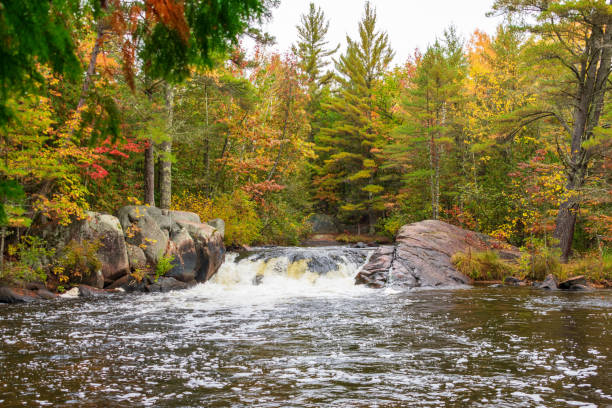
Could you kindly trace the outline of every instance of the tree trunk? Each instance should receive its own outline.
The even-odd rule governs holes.
[[[151,138],[147,140],[148,146],[145,150],[144,178],[144,202],[151,206],[155,206],[155,199],[154,195],[155,187],[155,179],[154,146],[154,142]]]
[[[167,127],[166,138],[161,144],[161,155],[160,162],[161,166],[160,181],[160,208],[165,209],[169,209],[171,206],[171,171],[172,159],[171,155],[172,151],[172,138],[173,116],[174,90],[171,85],[167,85],[166,88],[165,99],[168,117],[167,118]]]
[[[568,195],[567,199],[560,205],[556,221],[554,236],[559,242],[562,262],[567,262],[571,254],[576,219],[579,208],[578,192],[585,182],[588,168],[593,153],[583,147],[583,143],[593,137],[593,130],[598,126],[603,109],[605,95],[612,62],[612,18],[607,16],[600,26],[594,26],[591,30],[582,64],[580,68],[578,88],[576,93],[571,138],[571,149],[569,160],[566,164],[567,180],[566,188]]]

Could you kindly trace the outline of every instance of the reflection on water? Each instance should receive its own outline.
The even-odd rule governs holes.
[[[0,406],[51,406],[278,407],[395,407],[399,406],[592,407],[611,405],[612,292],[608,291],[585,293],[540,292],[522,288],[480,288],[452,291],[412,291],[376,290],[354,286],[351,279],[370,252],[322,252],[303,250],[294,256],[277,249],[260,251],[236,262],[232,254],[214,281],[185,291],[150,295],[126,295],[119,299],[75,300],[18,306],[0,306]]]

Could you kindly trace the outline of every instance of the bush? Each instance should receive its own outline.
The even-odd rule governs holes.
[[[457,268],[457,270],[475,280],[501,280],[505,277],[511,275],[515,272],[516,267],[501,260],[495,251],[473,252],[469,251],[466,253],[460,252],[453,255],[451,259],[452,264]]]
[[[175,266],[172,263],[175,258],[172,254],[169,256],[160,256],[156,266],[155,273],[155,282],[158,282],[159,277],[163,276]]]
[[[15,260],[6,262],[2,271],[0,271],[0,280],[13,284],[22,285],[29,282],[45,282],[47,278],[50,262],[55,253],[55,249],[47,249],[45,243],[41,238],[34,236],[23,236],[20,243],[16,245],[9,245],[8,250],[8,255]]]
[[[100,240],[92,241],[87,241],[79,242],[75,240],[71,240],[62,250],[62,256],[57,260],[57,264],[53,269],[54,274],[56,275],[60,283],[76,283],[81,282],[87,277],[101,268],[102,264],[97,257],[97,253],[101,245]]]
[[[521,248],[522,255],[519,262],[519,273],[521,277],[539,281],[545,279],[547,275],[552,274],[560,278],[561,269],[560,258],[560,250],[538,239],[529,239],[526,247]]]
[[[202,194],[198,194],[184,193],[175,197],[172,209],[177,210],[194,212],[199,215],[202,221],[210,220],[216,218],[220,218],[224,220],[226,225],[224,241],[226,245],[249,245],[259,240],[262,226],[261,222],[256,210],[256,203],[244,192],[239,189],[230,194],[223,194],[211,200]]]

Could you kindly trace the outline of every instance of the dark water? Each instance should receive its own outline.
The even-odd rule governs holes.
[[[482,288],[404,292],[353,287],[351,277],[359,265],[349,263],[321,278],[309,273],[304,262],[291,263],[242,260],[238,265],[229,260],[216,281],[181,292],[151,295],[130,295],[91,301],[72,299],[34,305],[0,306],[0,406],[151,407],[409,407],[417,406],[534,407],[612,406],[612,292],[552,293],[516,288]],[[262,285],[253,286],[253,276],[263,275]]]

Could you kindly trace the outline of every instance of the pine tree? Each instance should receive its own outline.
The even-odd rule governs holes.
[[[455,31],[452,27],[445,32],[442,42],[437,40],[425,53],[418,63],[411,85],[404,100],[403,106],[406,116],[405,124],[399,129],[397,143],[388,150],[392,153],[389,159],[398,158],[407,148],[426,153],[426,169],[423,162],[418,162],[418,155],[408,156],[414,170],[406,174],[405,178],[408,183],[415,183],[423,185],[422,178],[426,176],[429,180],[429,194],[431,202],[431,215],[434,220],[439,217],[441,192],[440,185],[442,176],[441,172],[445,152],[452,144],[459,125],[454,119],[455,113],[461,102],[461,90],[467,67],[460,39],[457,36]]]
[[[322,129],[316,140],[323,164],[318,168],[319,174],[314,181],[318,189],[316,196],[329,207],[340,210],[341,215],[347,218],[351,218],[358,223],[366,216],[372,233],[376,214],[382,209],[381,194],[384,188],[377,183],[377,170],[379,163],[376,154],[379,147],[381,135],[377,127],[378,115],[374,101],[374,90],[392,59],[394,54],[390,47],[387,34],[376,30],[376,10],[367,2],[365,6],[365,14],[359,25],[359,40],[354,40],[347,36],[347,51],[335,62],[338,75],[339,90],[337,96],[328,104],[324,106],[336,119],[330,127]]]
[[[329,57],[337,52],[339,45],[334,49],[328,48],[329,42],[325,39],[328,33],[330,21],[326,19],[321,7],[316,8],[314,3],[310,3],[309,12],[302,15],[300,25],[297,26],[298,42],[291,49],[298,59],[299,67],[308,77],[308,91],[310,99],[307,107],[307,111],[310,117],[311,131],[309,140],[313,140],[320,127],[320,120],[315,116],[321,107],[321,101],[329,91],[329,86],[333,78],[333,72],[325,69],[330,64]]]

